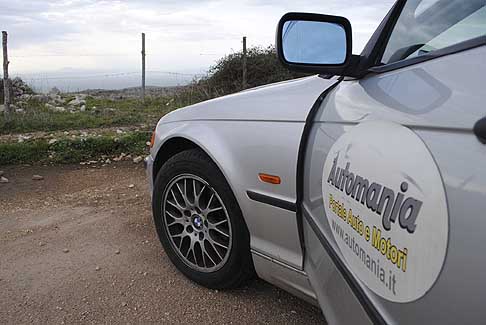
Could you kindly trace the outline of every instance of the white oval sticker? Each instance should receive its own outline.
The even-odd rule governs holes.
[[[440,273],[445,258],[448,239],[448,215],[445,192],[441,176],[432,156],[421,139],[408,128],[392,123],[376,121],[363,123],[352,128],[335,142],[329,153],[324,166],[322,184],[323,197],[326,215],[335,239],[352,273],[374,292],[385,299],[395,302],[410,302],[422,297],[432,286]]]

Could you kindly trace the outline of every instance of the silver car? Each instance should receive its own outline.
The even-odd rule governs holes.
[[[380,323],[431,324],[478,324],[486,319],[486,256],[484,252],[486,224],[486,4],[484,0],[400,0],[395,3],[360,55],[352,55],[351,23],[343,17],[300,13],[287,13],[278,24],[277,41],[278,56],[288,68],[318,75],[249,90],[184,108],[164,116],[158,124],[146,164],[152,192],[155,225],[165,251],[177,268],[193,281],[211,288],[230,288],[240,285],[255,275],[321,307],[328,322],[343,324]]]

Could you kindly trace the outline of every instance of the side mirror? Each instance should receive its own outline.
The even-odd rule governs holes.
[[[352,39],[351,24],[347,19],[343,17],[304,13],[287,13],[281,19],[278,25],[276,42],[278,55],[281,62],[291,70],[322,74],[343,75],[350,64],[352,55]]]

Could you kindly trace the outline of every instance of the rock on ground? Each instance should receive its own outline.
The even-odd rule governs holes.
[[[57,87],[53,87],[49,92],[49,94],[58,95],[62,94],[61,93],[61,92]]]
[[[16,77],[12,79],[11,78],[10,83],[11,87],[10,88],[11,92],[10,93],[12,100],[19,98],[25,94],[32,94],[33,92],[31,88],[20,78]],[[4,98],[4,90],[3,79],[0,79],[0,102],[3,102]]]
[[[69,102],[68,105],[73,106],[79,106],[87,104],[85,103],[87,102],[83,99],[81,99],[77,97],[76,98]]]

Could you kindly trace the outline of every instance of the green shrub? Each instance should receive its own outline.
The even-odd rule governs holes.
[[[226,56],[217,61],[216,64],[209,69],[207,76],[195,81],[185,88],[176,98],[177,102],[181,106],[237,92],[243,90],[242,78],[243,74],[243,56],[242,52],[238,52]],[[254,47],[247,50],[247,83],[246,88],[250,88],[305,76],[306,74],[293,72],[284,67],[278,59],[275,48],[272,45],[266,48]]]
[[[43,160],[43,158],[48,158],[48,143],[45,141],[32,141],[34,142],[14,143],[0,143],[0,165],[6,165],[27,163],[31,163]]]

